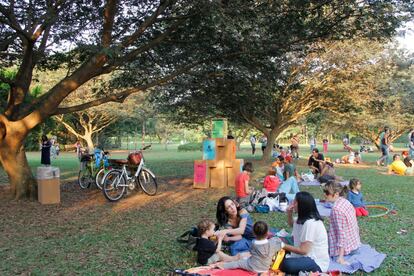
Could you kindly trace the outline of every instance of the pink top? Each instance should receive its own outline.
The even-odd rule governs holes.
[[[330,227],[328,235],[329,245],[329,256],[339,256],[339,247],[344,248],[344,256],[359,248],[360,244],[359,228],[354,207],[349,201],[344,198],[340,197],[333,205],[332,210],[330,217]]]

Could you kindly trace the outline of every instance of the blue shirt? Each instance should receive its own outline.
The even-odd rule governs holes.
[[[361,192],[357,193],[352,192],[354,191],[349,191],[348,194],[348,201],[355,207],[365,207],[365,204],[363,200],[363,194]]]

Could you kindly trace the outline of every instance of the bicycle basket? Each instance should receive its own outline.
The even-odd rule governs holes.
[[[142,157],[142,153],[140,152],[133,152],[128,155],[128,160],[129,164],[137,166],[141,161]]]

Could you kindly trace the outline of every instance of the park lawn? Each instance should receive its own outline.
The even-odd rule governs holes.
[[[175,242],[175,238],[202,218],[214,219],[216,203],[221,196],[233,193],[232,189],[219,189],[197,190],[191,188],[192,161],[201,157],[201,152],[178,153],[174,148],[166,152],[158,146],[145,154],[148,166],[159,176],[160,193],[153,197],[148,197],[140,192],[132,194],[115,204],[107,203],[101,193],[93,189],[85,191],[79,189],[74,180],[78,169],[78,164],[73,153],[63,154],[53,164],[61,167],[63,183],[62,188],[62,203],[57,206],[42,206],[36,202],[0,200],[0,232],[3,236],[0,240],[0,275],[30,274],[35,275],[78,274],[86,275],[107,274],[146,275],[165,275],[172,268],[187,268],[195,265],[193,252],[188,251]],[[414,271],[413,218],[414,211],[413,192],[414,178],[383,175],[384,169],[373,166],[378,153],[370,153],[362,157],[370,164],[363,166],[338,166],[337,172],[345,178],[357,177],[362,180],[364,194],[367,201],[389,201],[396,205],[398,213],[387,217],[377,218],[359,218],[362,241],[373,246],[379,251],[387,254],[386,262],[372,275],[409,275]],[[254,220],[264,220],[274,227],[288,229],[285,215],[280,213],[253,214]],[[260,153],[254,159],[255,172],[253,178],[263,177],[268,165],[259,161]],[[28,153],[29,160],[34,169],[39,163],[40,153]],[[327,154],[332,158],[338,158],[345,153],[340,151],[341,146],[333,146],[334,152]],[[322,193],[319,187],[303,187],[317,197],[321,197]],[[238,157],[252,159],[247,147],[238,153]],[[300,170],[306,172],[305,160],[299,160]],[[126,156],[125,152],[113,153],[115,159]],[[408,234],[396,234],[402,229],[408,230]]]

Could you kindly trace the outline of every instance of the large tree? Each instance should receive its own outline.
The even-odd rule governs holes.
[[[0,35],[1,67],[17,67],[17,74],[12,78],[1,77],[1,81],[10,85],[7,101],[0,116],[0,160],[9,177],[12,194],[16,199],[36,194],[36,183],[27,162],[23,145],[25,138],[33,128],[51,116],[71,113],[112,101],[121,102],[128,96],[167,82],[195,67],[208,61],[234,57],[248,53],[261,55],[270,52],[283,52],[303,47],[309,42],[329,37],[340,38],[362,34],[373,36],[391,35],[411,7],[409,1],[355,0],[247,1],[133,0],[95,0],[91,1],[75,0],[55,0],[7,1],[1,0],[0,5]],[[74,106],[61,106],[64,99],[85,83],[99,76],[115,71],[120,77],[113,82],[113,89],[105,89],[96,99]],[[58,68],[63,65],[68,68],[67,75],[58,81],[40,97],[33,101],[27,101],[29,89],[32,83],[33,69],[42,67]]]
[[[208,67],[205,71],[179,77],[169,85],[165,86],[164,92],[154,96],[167,110],[174,109],[181,121],[186,121],[192,122],[207,114],[227,117],[237,121],[244,121],[260,131],[266,136],[271,146],[282,132],[308,114],[316,110],[321,109],[339,114],[347,113],[355,108],[357,102],[363,102],[369,99],[371,94],[375,92],[375,78],[383,76],[382,63],[376,60],[377,54],[382,48],[380,43],[367,40],[321,43],[316,43],[313,51],[305,55],[301,52],[290,52],[279,57],[253,58],[240,58],[236,61],[228,62],[226,67],[221,63],[215,68]],[[272,147],[270,146],[265,149],[264,159],[270,158]]]

